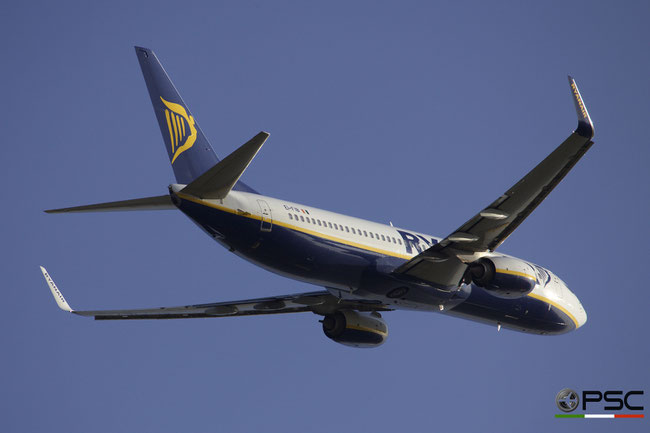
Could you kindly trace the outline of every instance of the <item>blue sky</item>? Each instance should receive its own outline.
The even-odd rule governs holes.
[[[3,300],[0,370],[0,430],[5,432],[218,431],[377,431],[642,431],[648,421],[556,420],[555,394],[561,389],[650,389],[646,277],[650,181],[647,125],[650,112],[648,2],[167,2],[114,2],[35,2],[6,4],[0,17],[2,97],[3,218],[1,223]],[[271,137],[243,178],[264,194],[442,236],[446,235],[503,192],[569,135],[576,123],[565,75],[575,75],[596,127],[595,145],[534,214],[502,245],[501,250],[553,269],[578,296],[590,316],[586,326],[565,336],[537,338],[435,314],[393,312],[385,315],[392,335],[382,348],[358,351],[328,341],[313,314],[204,320],[102,323],[59,312],[37,268],[45,264],[73,306],[80,309],[160,306],[248,298],[316,289],[268,273],[227,253],[178,212],[69,215],[45,215],[42,209],[163,194],[173,177],[132,45],[153,47],[219,155],[224,156],[261,130],[270,131]]]

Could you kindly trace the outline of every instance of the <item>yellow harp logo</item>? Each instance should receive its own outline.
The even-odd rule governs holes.
[[[167,108],[165,114],[169,130],[172,155],[171,163],[173,164],[179,155],[193,146],[197,136],[197,131],[195,126],[195,122],[192,116],[189,116],[184,107],[178,104],[167,101],[161,97],[160,99]]]

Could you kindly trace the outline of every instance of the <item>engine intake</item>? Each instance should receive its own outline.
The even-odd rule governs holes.
[[[349,346],[361,348],[377,347],[385,342],[388,336],[388,329],[386,324],[379,313],[375,312],[369,313],[362,313],[350,310],[340,310],[335,313],[330,315],[326,315],[322,321],[324,334],[329,338],[338,343]]]
[[[481,259],[469,265],[468,272],[468,278],[476,285],[485,289],[498,297],[509,299],[518,298],[524,296],[528,293],[533,290],[537,282],[536,273],[532,266],[522,260],[506,257],[492,257]]]

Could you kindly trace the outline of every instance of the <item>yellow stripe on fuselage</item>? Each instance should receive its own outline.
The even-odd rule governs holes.
[[[393,251],[380,249],[363,244],[354,242],[341,238],[325,234],[298,226],[279,221],[273,220],[273,224],[287,228],[296,231],[308,234],[358,248],[390,256],[402,258],[408,260],[412,258],[413,256],[397,253]],[[262,217],[253,214],[243,215],[232,209],[212,203],[181,193],[177,193],[178,197],[195,203],[233,214],[256,220],[261,221]]]
[[[353,242],[340,238],[323,234],[322,233],[274,220],[273,224],[287,228],[296,231],[308,234],[365,250],[379,253],[390,256],[409,260],[413,257],[405,254],[396,253],[392,251],[384,250]],[[209,207],[232,214],[259,221],[262,221],[261,216],[251,214],[243,215],[235,210],[199,199],[179,192],[177,196],[182,199],[201,205]],[[574,316],[565,308],[558,304],[538,294],[530,293],[527,296],[544,302],[556,307],[568,315],[571,320],[575,323],[577,329],[578,323]],[[534,277],[521,273],[516,274],[535,279]],[[507,271],[504,273],[512,273],[516,271]],[[497,270],[501,272],[506,270]]]
[[[579,326],[578,327],[578,322],[576,319],[566,308],[562,306],[558,303],[551,300],[545,297],[535,293],[530,293],[526,296],[542,301],[551,305],[557,308],[566,314],[574,323],[577,329]]]
[[[496,269],[495,272],[500,273],[518,276],[534,280],[536,283],[536,277],[526,274],[522,272],[514,271],[503,269]]]
[[[346,325],[346,328],[349,329],[358,330],[366,332],[370,332],[384,336],[384,337],[388,335],[387,332],[386,332],[379,330],[360,326],[350,325]]]

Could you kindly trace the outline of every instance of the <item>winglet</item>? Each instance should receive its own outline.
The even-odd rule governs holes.
[[[40,266],[41,272],[42,272],[46,282],[47,283],[54,298],[59,308],[65,311],[70,312],[74,311],[69,305],[44,267]]]
[[[569,74],[568,78],[578,118],[578,127],[575,132],[584,137],[591,139],[594,135],[594,127],[586,107],[583,101],[576,83],[574,79]]]

